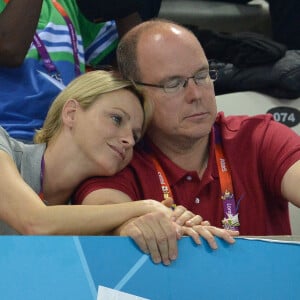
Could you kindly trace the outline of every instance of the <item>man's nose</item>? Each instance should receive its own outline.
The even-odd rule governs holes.
[[[184,86],[186,95],[188,100],[188,102],[192,102],[197,99],[200,99],[202,95],[202,87],[197,84],[196,83],[193,77],[188,77],[190,78],[187,78]],[[192,79],[191,81],[189,80]]]
[[[194,84],[196,84],[197,86],[194,76],[190,76],[192,77],[187,77],[184,82],[183,87],[186,88],[188,86],[190,78],[191,79],[193,79]]]

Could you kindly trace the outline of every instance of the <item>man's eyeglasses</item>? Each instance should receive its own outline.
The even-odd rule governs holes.
[[[204,71],[202,70],[198,72],[193,76],[189,77],[175,77],[166,81],[166,82],[160,85],[159,84],[155,84],[147,83],[137,81],[133,82],[138,85],[140,85],[154,87],[163,89],[166,93],[172,93],[177,92],[181,90],[187,86],[189,79],[193,79],[196,85],[199,85],[197,86],[208,84],[217,79],[217,71],[215,70],[206,70]]]

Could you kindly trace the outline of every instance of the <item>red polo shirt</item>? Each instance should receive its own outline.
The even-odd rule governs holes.
[[[221,130],[223,151],[227,157],[231,170],[234,192],[236,200],[241,199],[239,205],[240,235],[282,235],[291,234],[288,210],[288,202],[281,196],[281,181],[288,168],[300,159],[300,136],[285,126],[273,120],[271,115],[243,116],[224,117],[223,113],[219,113],[216,122],[220,126]],[[148,153],[155,155],[165,173],[173,194],[176,205],[182,205],[191,211],[202,216],[204,220],[209,220],[212,225],[222,227],[221,222],[224,217],[219,178],[214,151],[215,147],[214,128],[210,136],[210,150],[208,166],[201,181],[195,171],[187,171],[179,167],[171,161],[156,147],[147,140],[141,148],[137,148],[132,161],[128,167],[113,177],[99,177],[89,179],[80,186],[75,195],[75,203],[80,204],[88,193],[98,189],[105,188],[117,189],[127,194],[134,200],[145,199],[155,199],[161,201],[163,196],[157,171]]]

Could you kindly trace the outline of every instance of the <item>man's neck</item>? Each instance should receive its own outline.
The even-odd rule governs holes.
[[[183,169],[190,171],[197,171],[200,177],[201,177],[203,173],[206,168],[208,159],[209,151],[209,135],[197,140],[191,139],[181,139],[177,137],[175,138],[166,138],[150,137],[150,140],[171,160],[177,165]]]

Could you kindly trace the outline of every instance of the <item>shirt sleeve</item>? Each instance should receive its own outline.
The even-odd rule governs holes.
[[[85,181],[79,186],[74,195],[73,200],[73,204],[81,204],[87,195],[96,190],[103,189],[113,189],[121,191],[129,196],[133,200],[138,200],[138,192],[136,189],[136,185],[134,175],[129,166],[116,175],[108,177],[93,177]]]
[[[2,150],[6,152],[11,156],[13,156],[12,149],[10,141],[10,138],[8,134],[5,130],[5,129],[0,126],[0,150]]]
[[[290,128],[276,121],[271,118],[268,122],[264,133],[260,139],[260,147],[259,151],[260,163],[262,166],[262,174],[265,178],[264,182],[266,182],[268,190],[273,191],[276,195],[281,195],[281,184],[283,177],[289,168],[295,163],[300,160],[300,136]]]

